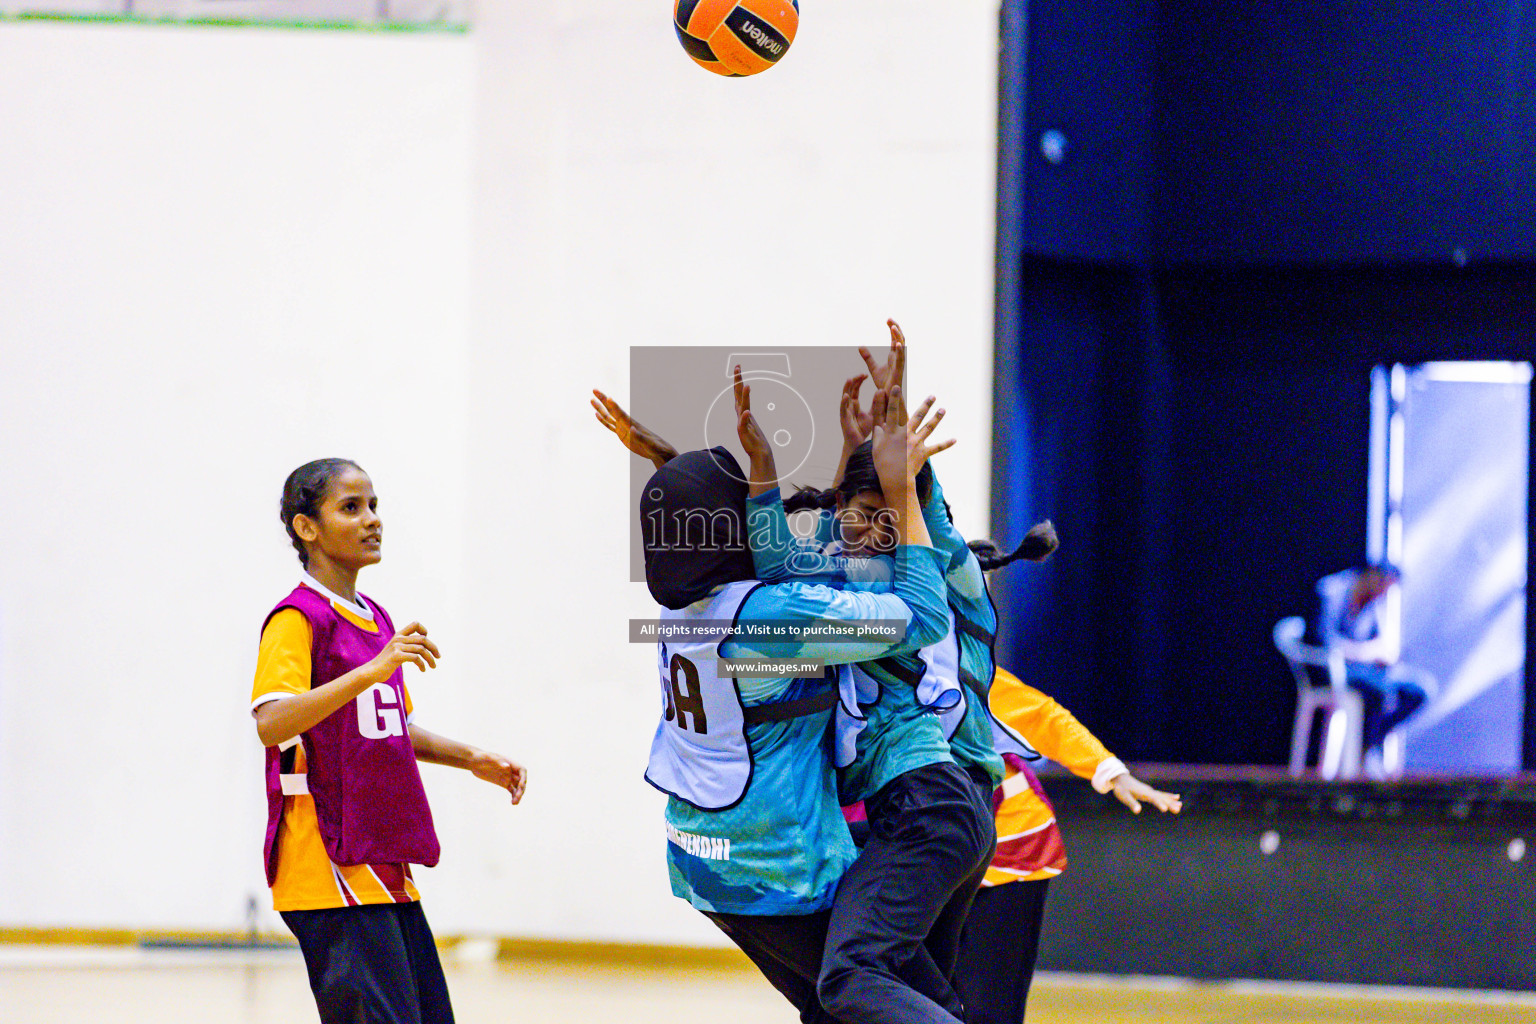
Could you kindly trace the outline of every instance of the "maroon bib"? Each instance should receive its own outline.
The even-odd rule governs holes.
[[[314,802],[321,835],[330,860],[339,865],[410,862],[432,867],[439,861],[440,849],[406,724],[405,695],[402,669],[398,667],[388,679],[359,695],[302,735],[307,762],[307,785]],[[335,611],[329,599],[301,584],[269,613],[267,620],[284,608],[295,608],[306,617],[312,632],[311,688],[316,689],[371,661],[395,635],[389,616],[378,604],[363,596],[373,613],[378,633],[363,630]],[[283,752],[267,747],[266,776],[269,812],[264,852],[269,885],[275,881],[277,857],[276,840],[282,809]]]

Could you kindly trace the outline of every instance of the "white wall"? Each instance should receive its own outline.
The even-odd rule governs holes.
[[[0,872],[22,881],[0,893],[0,924],[238,927],[248,891],[259,891],[260,751],[245,711],[260,621],[299,572],[275,510],[286,473],[308,458],[342,453],[372,471],[388,516],[390,560],[370,586],[389,606],[411,595],[449,629],[463,601],[460,534],[444,525],[461,505],[465,457],[473,46],[464,37],[316,34],[0,24],[0,667]]]
[[[913,345],[913,381],[942,395],[965,448],[946,455],[945,475],[975,528],[987,499],[995,102],[995,4],[985,2],[919,3],[866,0],[807,3],[798,38],[779,66],[751,80],[718,79],[687,61],[658,5],[612,0],[571,0],[558,4],[497,4],[482,8],[475,38],[480,50],[471,470],[488,497],[464,522],[470,591],[500,596],[482,604],[468,643],[475,667],[507,681],[476,689],[482,719],[519,722],[519,751],[532,766],[529,795],[515,817],[494,821],[497,847],[512,852],[502,873],[482,888],[466,874],[444,884],[472,927],[547,935],[717,942],[715,930],[666,890],[659,796],[641,781],[641,769],[656,713],[652,653],[625,643],[625,621],[654,612],[643,585],[627,583],[628,456],[592,419],[585,397],[593,385],[624,395],[630,345],[886,344],[885,317],[900,319]]]
[[[259,754],[243,711],[259,622],[294,571],[273,512],[283,473],[309,456],[343,451],[372,471],[388,514],[387,560],[363,580],[400,618],[422,617],[446,647],[442,669],[412,684],[425,725],[517,756],[531,768],[529,796],[514,810],[464,773],[425,768],[446,856],[422,881],[439,932],[718,943],[714,930],[666,890],[659,796],[640,779],[656,707],[651,652],[626,643],[625,620],[653,612],[643,586],[627,582],[627,455],[592,419],[585,397],[593,385],[624,397],[631,344],[884,344],[887,315],[907,328],[915,387],[939,394],[961,445],[941,458],[963,530],[984,533],[989,423],[996,0],[847,0],[806,6],[798,40],[778,68],[751,80],[717,79],[686,60],[659,5],[620,0],[485,3],[470,38],[271,33],[0,26],[0,139],[32,124],[28,159],[0,146],[0,205],[24,200],[30,232],[0,220],[0,421],[7,434],[0,531],[0,867],[38,880],[28,891],[0,894],[0,922],[235,927],[245,892],[259,885]],[[92,835],[113,836],[113,858],[83,859]],[[144,270],[127,275],[143,237],[160,237]],[[90,601],[90,641],[69,611]]]

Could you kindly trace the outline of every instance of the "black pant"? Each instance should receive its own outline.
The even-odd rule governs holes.
[[[957,890],[942,910],[925,944],[934,962],[952,982],[957,966],[963,931],[976,896],[996,851],[995,810],[993,803],[994,785],[990,777],[978,767],[965,770],[975,787],[979,806],[983,808],[988,825],[988,848],[985,856]],[[962,1004],[965,998],[956,990]]]
[[[797,1008],[802,1024],[838,1024],[837,1020],[824,1010],[818,996],[817,985],[822,966],[830,909],[813,914],[793,916],[743,915],[704,912],[753,962],[768,981]],[[924,985],[937,970],[928,958],[919,960],[930,973],[915,979],[909,976],[910,963],[901,973],[909,985]]]
[[[1018,881],[979,890],[962,934],[954,985],[965,1006],[967,1024],[1021,1024],[1036,963],[1048,881]]]
[[[835,1024],[835,1020],[821,1006],[817,993],[817,982],[821,970],[830,910],[825,910],[814,914],[789,916],[705,913],[753,962],[768,981],[797,1008],[802,1024]]]
[[[842,879],[829,921],[827,943],[818,990],[822,1005],[837,1018],[853,1024],[957,1024],[964,1017],[961,1003],[949,982],[967,910],[996,846],[989,787],[950,762],[913,769],[892,780],[865,804],[871,833],[859,857]]]
[[[453,1024],[454,1019],[444,976],[433,937],[419,902],[411,902],[280,913],[300,943],[322,1024]]]

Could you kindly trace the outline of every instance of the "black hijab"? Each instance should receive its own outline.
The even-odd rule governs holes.
[[[681,609],[707,595],[716,585],[755,578],[755,568],[746,537],[746,503],[749,486],[734,456],[725,447],[718,447],[679,454],[657,470],[645,484],[640,503],[641,528],[648,588],[655,599],[669,609]]]

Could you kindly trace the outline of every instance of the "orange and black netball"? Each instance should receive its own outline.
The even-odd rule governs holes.
[[[787,51],[794,39],[798,25],[798,0],[677,0],[674,10],[674,25],[683,48],[697,64],[717,74],[730,77],[752,76],[774,66]]]

